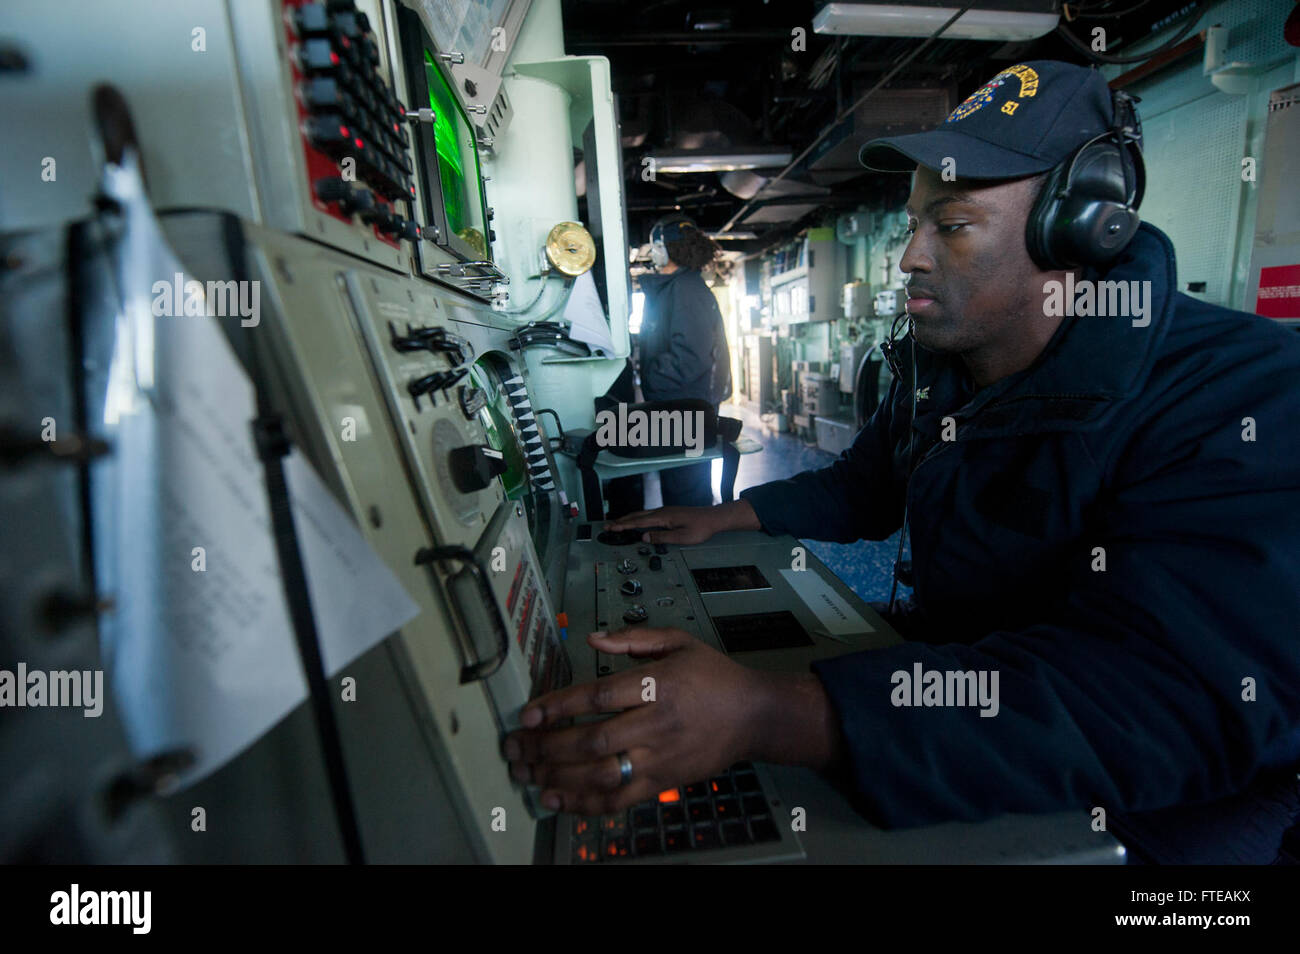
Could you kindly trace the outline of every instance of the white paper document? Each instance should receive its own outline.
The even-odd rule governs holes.
[[[572,339],[585,343],[595,352],[599,351],[610,357],[616,353],[613,341],[593,278],[589,270],[576,278],[562,315],[563,319],[570,322],[569,334]]]
[[[180,778],[181,788],[199,780],[240,753],[307,698],[307,687],[290,621],[273,540],[263,469],[255,451],[250,424],[255,412],[253,387],[218,324],[239,319],[198,316],[154,317],[139,290],[182,269],[158,235],[152,215],[128,204],[129,227],[120,279],[127,306],[117,320],[103,423],[114,452],[92,481],[97,534],[96,560],[102,588],[115,597],[116,609],[103,618],[104,662],[133,752],[141,758],[178,747],[193,750],[198,763]],[[419,610],[306,460],[295,451],[285,461],[299,548],[303,556],[326,672],[334,675],[416,615]]]

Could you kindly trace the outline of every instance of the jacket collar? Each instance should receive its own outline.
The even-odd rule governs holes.
[[[653,295],[693,270],[680,267],[673,272],[668,274],[656,272],[641,275],[638,279],[642,291]]]
[[[1150,281],[1150,322],[1136,327],[1130,317],[1075,316],[1065,318],[1044,351],[1031,366],[972,395],[968,374],[960,358],[917,349],[917,377],[919,384],[915,426],[924,434],[938,436],[943,416],[953,416],[964,437],[996,437],[1064,430],[1080,430],[1100,426],[1118,403],[1143,387],[1173,317],[1176,287],[1176,264],[1172,243],[1162,231],[1144,222],[1119,258],[1103,271],[1086,270],[1082,278],[1098,281]]]

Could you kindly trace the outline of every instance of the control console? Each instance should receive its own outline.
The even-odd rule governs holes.
[[[883,621],[795,539],[748,531],[722,533],[703,544],[686,546],[644,542],[645,529],[611,532],[596,524],[580,525],[570,548],[563,608],[575,638],[597,630],[615,630],[629,626],[678,627],[756,669],[804,670],[812,660],[895,643],[896,638]],[[594,652],[581,637],[568,640],[575,681],[582,682],[643,664],[640,660]]]
[[[309,191],[316,208],[343,222],[358,222],[370,228],[376,240],[397,248],[402,240],[415,241],[422,235],[419,225],[408,216],[415,196],[405,109],[380,71],[381,53],[367,16],[349,0],[322,2],[284,0],[284,20]]]

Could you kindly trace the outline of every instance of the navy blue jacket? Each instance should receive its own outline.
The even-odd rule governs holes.
[[[730,363],[722,317],[715,298],[698,270],[680,268],[672,273],[643,275],[639,280],[645,303],[639,340],[641,385],[646,401],[698,398],[717,405],[731,394]]]
[[[900,381],[849,449],[828,467],[744,491],[766,531],[824,540],[884,539],[900,528],[907,498],[920,632],[900,646],[833,659],[814,666],[838,713],[866,814],[888,827],[1025,812],[1105,807],[1112,831],[1156,861],[1270,861],[1296,811],[1296,767],[1300,753],[1300,336],[1263,318],[1202,303],[1177,292],[1174,251],[1165,234],[1145,223],[1105,279],[1151,281],[1153,317],[1146,328],[1119,317],[1068,317],[1032,367],[975,392],[959,359],[916,348],[917,415],[909,436],[912,387]],[[920,661],[925,670],[997,670],[1001,711],[990,719],[974,707],[895,707],[891,675]],[[955,423],[955,440],[941,440],[946,415]],[[910,438],[916,463],[910,485],[906,479]]]

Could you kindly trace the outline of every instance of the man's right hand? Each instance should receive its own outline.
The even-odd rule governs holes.
[[[761,530],[761,524],[749,503],[745,499],[710,507],[667,507],[628,514],[606,524],[607,529],[616,531],[643,528],[668,528],[650,530],[642,535],[642,541],[650,543],[696,544],[706,541],[717,533],[729,530]]]

